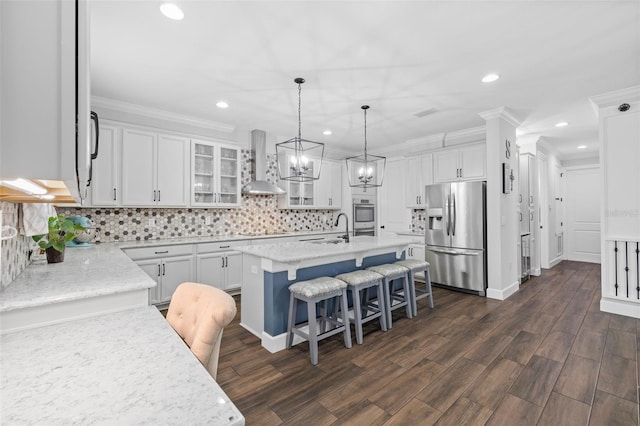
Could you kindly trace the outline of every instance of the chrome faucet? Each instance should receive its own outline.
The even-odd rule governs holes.
[[[343,236],[342,236],[338,238],[343,238],[346,243],[349,243],[349,229],[348,218],[346,214],[344,213],[339,213],[336,219],[335,225],[333,226],[338,226],[340,217],[343,216],[345,217],[346,227],[346,234]]]

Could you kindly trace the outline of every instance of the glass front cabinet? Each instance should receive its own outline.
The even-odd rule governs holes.
[[[241,167],[240,148],[213,142],[198,140],[192,140],[191,153],[191,205],[203,207],[241,207]]]
[[[278,196],[278,207],[285,209],[302,209],[315,206],[314,187],[316,181],[312,180],[302,182],[281,180],[277,184],[288,193]],[[310,176],[314,176],[314,168],[319,166],[320,160],[310,159],[306,165],[305,175]]]

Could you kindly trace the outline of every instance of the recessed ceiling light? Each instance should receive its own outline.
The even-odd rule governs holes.
[[[499,79],[501,77],[497,74],[493,73],[485,75],[482,79],[482,82],[486,83],[493,82]]]
[[[516,136],[519,136],[524,134],[526,132],[522,131],[524,130],[516,129],[515,134],[516,132]]]
[[[220,101],[216,103],[216,106],[223,109],[228,107],[229,106],[227,102],[223,101]]]
[[[585,149],[588,147],[585,145],[581,145],[576,148],[578,149]]]
[[[568,126],[569,123],[567,122],[559,122],[555,124],[555,127],[563,127]]]
[[[332,131],[327,129],[328,130],[323,131],[323,135],[324,135],[328,136],[332,134]]]
[[[165,3],[160,6],[161,12],[167,17],[174,20],[181,20],[184,18],[184,14],[182,10],[175,4],[171,3]]]

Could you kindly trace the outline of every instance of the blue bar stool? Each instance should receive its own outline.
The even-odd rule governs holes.
[[[429,269],[431,265],[427,262],[416,259],[407,259],[399,261],[393,263],[405,267],[409,270],[410,291],[413,315],[417,315],[417,300],[428,297],[428,306],[433,309],[434,305]],[[416,284],[416,278],[421,278],[420,274],[424,273],[424,279],[425,289],[418,288]]]
[[[394,264],[383,264],[367,268],[367,271],[375,272],[383,276],[384,298],[387,319],[387,329],[392,328],[392,317],[391,312],[396,309],[406,306],[406,316],[412,319],[412,313],[410,287],[408,276],[409,270],[405,267]],[[392,280],[402,279],[402,288],[397,290],[393,288]]]
[[[371,271],[363,270],[359,270],[337,275],[335,278],[345,282],[348,286],[347,289],[351,292],[353,304],[354,320],[357,344],[363,344],[363,324],[372,320],[379,318],[381,329],[387,331],[386,320],[386,314],[384,301],[383,278],[380,274]],[[376,299],[370,299],[369,294],[369,289],[376,287],[377,293]]]
[[[290,296],[286,349],[290,348],[293,343],[293,335],[297,334],[309,341],[311,363],[316,366],[318,362],[318,341],[343,332],[345,345],[349,349],[352,345],[348,315],[347,294],[347,284],[340,280],[329,277],[320,277],[311,280],[297,282],[289,286]],[[309,320],[300,324],[295,324],[298,300],[306,302]],[[318,327],[318,321],[316,307],[322,301],[320,323],[320,331]],[[327,301],[335,299],[331,307],[331,315],[327,309]],[[327,324],[331,324],[333,328],[327,330]],[[303,330],[304,326],[308,326],[308,333]],[[338,310],[341,315],[341,322],[338,317]]]

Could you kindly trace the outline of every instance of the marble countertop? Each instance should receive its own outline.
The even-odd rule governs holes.
[[[0,398],[2,405],[0,412],[0,424],[190,424],[243,425],[244,418],[217,383],[212,378],[154,306],[134,309],[0,336],[0,365],[2,372],[0,383]]]
[[[96,244],[88,247],[68,247],[65,251],[65,259],[63,263],[47,264],[45,259],[33,263],[7,287],[0,292],[0,312],[29,307],[106,295],[122,292],[155,287],[156,283],[125,254],[117,244]]]
[[[334,244],[306,242],[293,242],[273,243],[239,247],[234,249],[241,252],[277,262],[284,263],[292,263],[310,260],[346,255],[355,255],[369,252],[381,249],[393,249],[412,243],[411,238],[378,236],[357,236],[351,238],[349,243],[340,243]]]
[[[141,241],[129,241],[118,243],[100,243],[85,247],[68,247],[65,251],[65,261],[57,264],[47,264],[45,259],[34,262],[8,286],[0,291],[0,312],[55,303],[101,296],[140,289],[153,288],[157,284],[125,254],[121,249],[214,242],[261,239],[325,234],[339,231],[322,231],[296,232],[273,235],[204,237]]]

